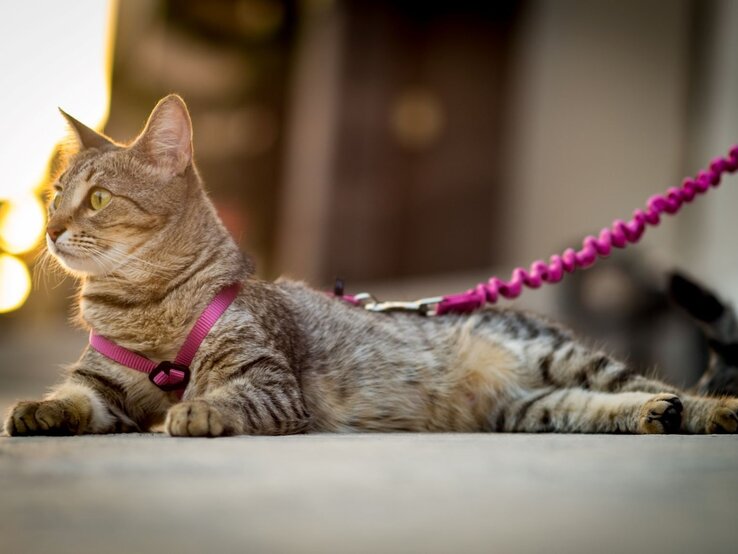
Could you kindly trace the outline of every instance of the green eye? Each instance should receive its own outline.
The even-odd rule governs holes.
[[[61,199],[61,191],[57,190],[54,195],[51,202],[53,209],[58,209]]]
[[[93,210],[100,210],[108,205],[112,198],[112,194],[105,189],[101,188],[94,188],[90,195],[90,203]]]

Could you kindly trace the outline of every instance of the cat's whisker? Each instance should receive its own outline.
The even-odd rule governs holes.
[[[161,272],[158,276],[170,278],[173,272],[171,267],[155,263],[149,260],[144,259],[131,252],[123,251],[120,247],[130,248],[130,244],[126,242],[113,239],[105,237],[107,238],[100,238],[94,239],[100,243],[110,245],[110,250],[122,257],[120,261],[132,262],[144,264],[152,268]]]
[[[100,268],[103,275],[107,278],[109,278],[109,274],[112,270],[112,268],[106,268],[105,265],[106,259],[100,251],[95,255],[91,255],[91,260]]]
[[[88,240],[78,243],[78,251],[84,255],[89,257],[100,269],[101,276],[108,278],[117,268],[130,263],[148,263],[134,255],[126,253],[121,250],[116,246],[112,246],[109,250],[104,250],[100,249],[96,242],[112,242],[114,241],[102,240]],[[168,277],[163,270],[155,266],[152,269],[146,270],[146,274],[158,277]]]
[[[173,269],[168,269],[162,266],[157,265],[132,255],[125,255],[133,264],[141,264],[146,267],[140,267],[141,272],[150,274],[164,279],[168,279],[172,277],[174,273]]]
[[[41,284],[41,280],[43,277],[43,283],[47,290],[52,289],[56,289],[59,285],[65,281],[68,275],[56,258],[46,249],[43,249],[37,256],[34,262],[32,275],[35,288],[40,288]],[[59,278],[53,286],[49,287],[49,279],[52,275]]]
[[[145,263],[145,261],[129,254],[124,253],[116,249],[112,249],[109,251],[98,251],[98,254],[110,262],[111,266],[108,274],[113,272],[118,268],[126,264],[132,264],[134,270],[142,273],[144,277],[152,276],[164,279],[167,279],[171,277],[171,273],[165,273],[164,271],[157,268],[148,268],[136,269],[136,264],[141,263]],[[110,278],[107,274],[105,278]]]
[[[102,275],[100,276],[120,282],[124,281],[122,280],[109,276],[118,265],[119,260],[114,257],[109,253],[101,250],[91,248],[86,250],[87,255],[88,255],[93,263],[100,267]],[[105,262],[109,262],[109,267],[106,267]]]

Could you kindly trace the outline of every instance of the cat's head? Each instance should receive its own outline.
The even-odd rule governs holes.
[[[116,143],[62,112],[70,124],[79,147],[66,169],[55,181],[50,201],[46,240],[48,249],[66,269],[78,275],[102,275],[111,273],[151,248],[167,248],[166,240],[172,240],[163,230],[175,229],[191,197],[195,197],[200,185],[192,161],[192,126],[185,102],[178,95],[169,95],[160,101],[152,112],[144,129],[138,137],[128,145]]]

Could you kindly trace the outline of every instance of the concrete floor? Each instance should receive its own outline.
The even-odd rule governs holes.
[[[479,552],[637,552],[701,553],[738,551],[738,436],[416,435],[387,435],[317,435],[274,438],[174,439],[158,435],[130,435],[59,438],[0,438],[0,553],[224,552],[454,553]]]

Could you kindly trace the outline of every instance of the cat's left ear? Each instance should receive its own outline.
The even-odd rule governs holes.
[[[181,97],[175,94],[171,94],[159,101],[150,115],[144,130],[131,147],[143,155],[149,163],[173,175],[182,174],[192,162],[192,126],[189,114],[185,103]]]

